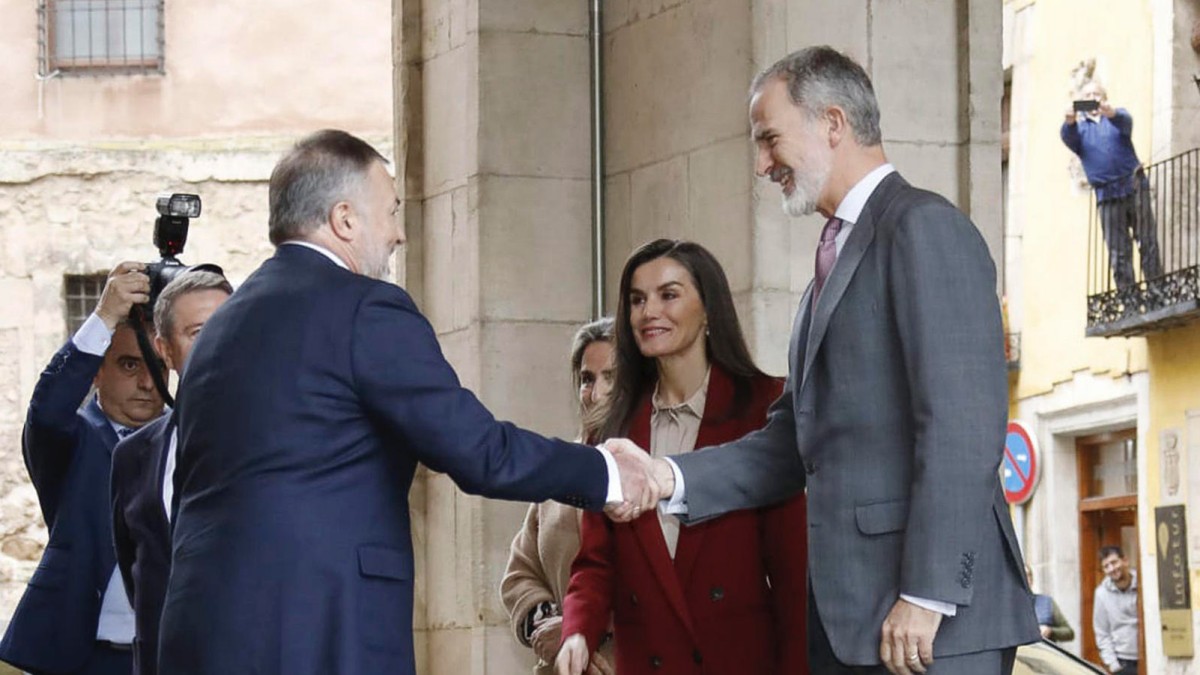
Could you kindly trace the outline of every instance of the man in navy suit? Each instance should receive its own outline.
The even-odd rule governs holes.
[[[161,626],[159,671],[173,675],[252,673],[260,675],[411,675],[415,670],[412,641],[413,563],[407,495],[418,462],[450,476],[467,493],[532,502],[553,499],[592,510],[616,501],[631,509],[654,507],[656,490],[641,470],[615,481],[617,462],[605,451],[540,436],[496,419],[462,386],[440,350],[435,333],[404,290],[385,281],[392,252],[405,239],[396,217],[400,204],[384,160],[370,145],[342,131],[321,131],[302,140],[274,168],[269,185],[270,237],[278,249],[208,321],[191,355],[177,402],[180,444],[171,572]]]
[[[134,632],[134,618],[116,567],[109,510],[109,479],[112,450],[120,437],[162,415],[163,404],[136,343],[135,331],[125,322],[132,305],[148,302],[149,280],[141,263],[123,262],[111,272],[95,312],[51,360],[35,387],[23,433],[23,454],[49,533],[48,544],[0,645],[0,659],[33,674],[129,675],[132,667],[131,643]],[[93,384],[97,394],[79,409]]]
[[[136,630],[133,643],[133,675],[154,675],[157,671],[158,630],[170,567],[170,535],[169,526],[177,436],[173,413],[160,417],[118,443],[113,453],[111,490],[114,541],[119,569],[135,616]],[[192,346],[205,322],[232,295],[233,289],[224,277],[212,271],[196,270],[181,274],[165,287],[155,303],[154,320],[156,330],[155,347],[168,367],[181,376]]]

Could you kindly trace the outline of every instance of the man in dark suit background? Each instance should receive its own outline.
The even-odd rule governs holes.
[[[157,671],[157,636],[170,565],[170,535],[169,526],[177,436],[173,413],[160,417],[119,442],[113,452],[111,490],[114,545],[123,582],[135,615],[135,634],[133,644],[133,675],[154,675]],[[192,270],[178,276],[163,289],[154,306],[155,347],[168,367],[181,376],[192,346],[205,322],[229,297],[234,290],[223,276],[212,271]]]
[[[656,492],[626,459],[625,484],[615,481],[616,463],[608,452],[543,437],[496,420],[459,382],[441,352],[434,332],[403,289],[385,281],[393,249],[405,240],[396,216],[400,205],[384,159],[365,141],[331,129],[303,138],[276,166],[270,180],[270,237],[278,249],[214,315],[195,344],[178,396],[180,443],[176,481],[179,508],[173,534],[172,567],[161,626],[159,671],[176,675],[243,673],[301,675],[412,674],[413,563],[407,493],[418,462],[449,475],[466,493],[532,502],[554,499],[591,510],[629,497],[628,511],[654,506]]]
[[[764,429],[729,444],[652,464],[670,511],[694,523],[732,510],[763,505],[806,488],[809,502],[810,664],[814,673],[920,673],[985,675],[1011,672],[1016,645],[1039,639],[1032,602],[998,476],[1006,428],[1007,386],[994,265],[975,225],[941,196],[909,186],[890,166],[882,149],[878,109],[870,79],[858,64],[829,47],[812,47],[787,56],[757,77],[751,89],[750,119],[757,150],[756,173],[782,185],[785,210],[794,217],[818,211],[829,219],[820,237],[813,283],[803,297],[790,341],[790,378]],[[609,444],[617,454],[641,452]]]
[[[94,313],[54,356],[41,375],[31,400],[22,437],[24,458],[49,532],[48,543],[0,645],[0,659],[33,674],[128,675],[132,667],[131,645],[135,620],[115,565],[108,493],[111,453],[119,438],[160,416],[164,406],[137,345],[134,329],[126,322],[132,305],[148,302],[149,280],[141,263],[123,261],[111,272]],[[94,384],[97,394],[79,408]]]

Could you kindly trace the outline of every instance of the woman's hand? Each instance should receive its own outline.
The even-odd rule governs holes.
[[[556,675],[583,675],[589,663],[588,648],[585,638],[580,634],[574,634],[567,637],[558,653],[555,665]]]
[[[557,616],[547,618],[538,624],[531,636],[530,643],[534,652],[541,661],[546,664],[554,663],[559,651],[561,639],[562,617]]]

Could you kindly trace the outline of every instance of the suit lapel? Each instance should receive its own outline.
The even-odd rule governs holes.
[[[84,406],[82,413],[86,420],[95,427],[97,428],[105,442],[106,448],[110,455],[119,439],[111,423],[99,406],[97,397],[93,396],[91,400]]]
[[[864,209],[862,216],[855,224],[813,309],[812,325],[808,336],[801,383],[806,382],[815,356],[820,347],[832,315],[843,296],[874,235],[874,226],[868,210]]]
[[[694,635],[694,632],[679,576],[668,552],[659,522],[657,512],[645,514],[629,524],[633,531],[654,574],[668,601],[689,631]],[[641,403],[629,429],[629,437],[641,447],[649,449],[650,444],[650,419],[651,411],[650,396],[646,395]],[[680,544],[684,539],[682,530],[692,528],[681,528]]]
[[[907,183],[894,171],[881,181],[866,203],[845,244],[816,304],[812,309],[811,328],[808,333],[799,392],[807,381],[811,367],[823,340],[833,313],[842,299],[857,269],[874,238],[877,215],[891,202],[893,193]]]
[[[809,332],[811,313],[810,307],[813,284],[811,281],[802,296],[796,316],[789,344],[789,376],[793,378],[794,383],[798,384],[802,371],[807,343],[807,336]]]

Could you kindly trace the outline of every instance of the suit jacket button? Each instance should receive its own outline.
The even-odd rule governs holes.
[[[805,465],[805,470],[808,475],[812,475],[816,473],[816,466],[815,462],[806,462]]]
[[[693,654],[693,659],[696,664],[702,664],[703,660],[701,652],[697,649],[694,649]]]
[[[724,591],[722,587],[716,586],[718,587],[713,587],[710,591],[710,599],[715,602],[720,600],[724,598]]]
[[[662,659],[657,656],[652,656],[650,659],[650,666],[654,669],[659,669],[662,665]]]
[[[631,602],[634,606],[638,605],[638,598],[636,594],[637,593],[632,593],[631,596]]]

